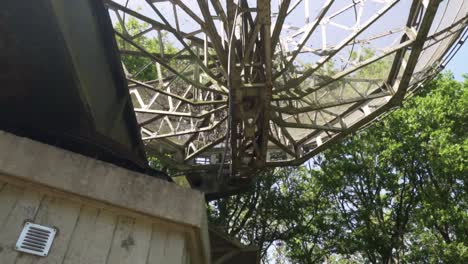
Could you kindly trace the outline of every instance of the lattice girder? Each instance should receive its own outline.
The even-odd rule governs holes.
[[[148,152],[184,173],[206,174],[212,182],[228,178],[247,179],[259,169],[276,166],[299,165],[346,135],[367,124],[395,106],[443,68],[447,59],[466,37],[468,2],[459,0],[443,1],[434,0],[412,1],[384,0],[324,0],[320,1],[300,0],[255,1],[247,0],[201,0],[195,1],[105,0],[112,18],[137,117]],[[131,26],[136,21],[138,30]],[[208,188],[218,188],[216,183]]]

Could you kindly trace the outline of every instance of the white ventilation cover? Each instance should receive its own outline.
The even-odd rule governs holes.
[[[49,252],[51,246],[57,232],[56,228],[47,227],[29,222],[26,222],[18,240],[16,244],[16,250],[27,253],[40,256],[47,256]]]

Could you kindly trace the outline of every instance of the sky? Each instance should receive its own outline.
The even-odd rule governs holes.
[[[468,73],[468,45],[465,43],[458,52],[455,56],[448,64],[446,68],[447,70],[451,70],[453,73],[456,79],[460,81],[463,80],[462,74]]]

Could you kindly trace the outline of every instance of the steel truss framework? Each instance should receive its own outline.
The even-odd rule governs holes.
[[[201,174],[212,181],[222,182],[224,178],[243,179],[266,167],[299,165],[351,132],[355,131],[401,103],[404,98],[412,94],[428,80],[441,70],[466,38],[468,0],[416,0],[412,1],[384,0],[279,0],[275,1],[259,0],[199,0],[195,1],[165,0],[105,0],[114,26],[137,117],[148,152],[183,172],[191,174]],[[148,62],[141,68],[132,68],[128,58],[140,58]],[[140,32],[132,32],[128,21],[136,21],[146,27]],[[142,73],[150,67],[155,68],[153,79],[141,78]],[[151,50],[142,43],[152,38],[157,45]]]

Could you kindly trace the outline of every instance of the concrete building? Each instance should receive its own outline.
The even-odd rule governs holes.
[[[182,188],[174,184],[152,177],[134,172],[78,154],[4,132],[0,133],[0,263],[90,263],[210,263],[210,247],[206,213],[203,194],[194,190]],[[26,221],[57,228],[58,232],[47,257],[42,257],[20,252],[15,249],[15,245]]]

